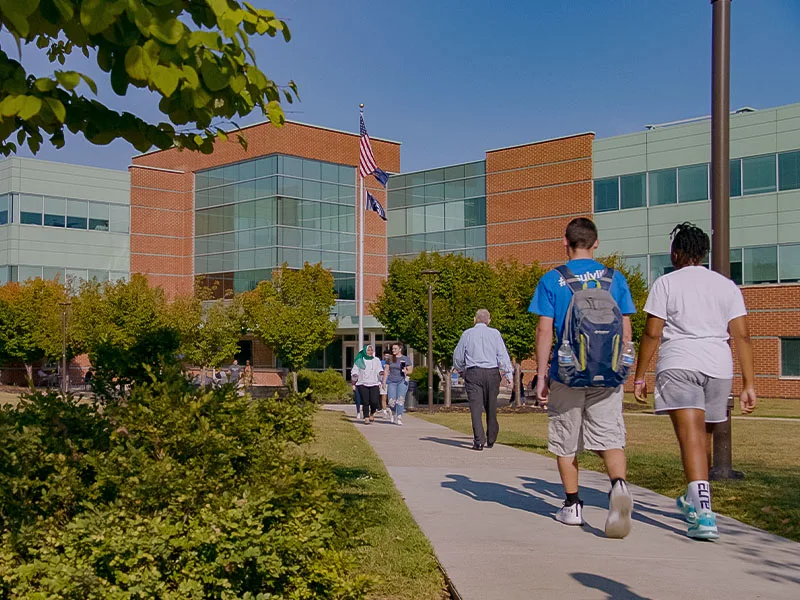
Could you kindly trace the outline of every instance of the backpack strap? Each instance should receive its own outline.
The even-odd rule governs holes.
[[[583,284],[571,271],[566,265],[562,265],[556,268],[567,285],[573,293],[583,290]]]
[[[602,289],[609,290],[613,282],[613,279],[616,272],[612,267],[606,267],[604,275],[599,279],[600,285]]]

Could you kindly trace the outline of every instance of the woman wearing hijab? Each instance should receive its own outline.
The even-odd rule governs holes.
[[[381,360],[374,356],[374,347],[368,344],[359,352],[354,361],[351,377],[355,379],[357,390],[361,398],[364,423],[368,424],[374,421],[374,416],[380,409],[380,395],[379,390],[383,368]]]

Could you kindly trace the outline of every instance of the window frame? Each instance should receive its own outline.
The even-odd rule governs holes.
[[[800,380],[800,370],[797,375],[788,375],[784,373],[784,357],[785,353],[784,348],[784,341],[794,341],[800,344],[800,337],[796,336],[780,336],[779,339],[779,379],[796,380]]]

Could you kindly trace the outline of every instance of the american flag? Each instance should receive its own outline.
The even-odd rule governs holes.
[[[359,168],[361,176],[365,177],[373,173],[378,168],[373,153],[369,137],[364,123],[363,114],[360,117],[360,163]]]

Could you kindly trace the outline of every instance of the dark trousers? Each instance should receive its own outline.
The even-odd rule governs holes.
[[[375,414],[381,409],[380,393],[379,386],[366,386],[356,385],[357,389],[361,397],[363,413],[363,418],[366,419]]]
[[[472,367],[465,370],[465,386],[470,408],[475,443],[482,445],[495,444],[499,431],[499,425],[497,419],[497,400],[499,392],[501,377],[498,368],[487,368]],[[484,429],[482,415],[486,411],[486,432]]]

